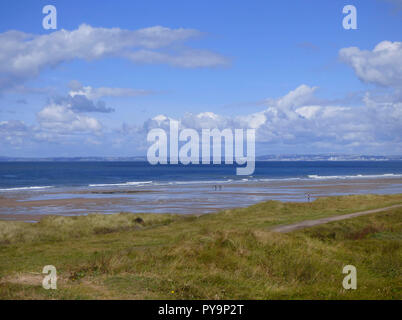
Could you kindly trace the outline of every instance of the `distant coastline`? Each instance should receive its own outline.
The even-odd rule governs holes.
[[[337,154],[319,154],[315,155],[305,154],[286,154],[282,155],[268,155],[256,156],[256,161],[402,161],[402,155],[392,155],[388,156],[374,155],[359,155]],[[143,162],[147,161],[146,156],[118,157],[108,157],[88,156],[86,157],[0,157],[0,162],[85,162],[106,161],[139,162]]]

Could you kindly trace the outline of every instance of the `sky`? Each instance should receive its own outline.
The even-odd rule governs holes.
[[[0,5],[0,156],[34,157],[83,156],[145,156],[148,146],[146,139],[148,131],[157,127],[168,128],[170,118],[180,121],[180,128],[256,129],[256,154],[318,154],[325,153],[391,155],[402,155],[402,0],[326,1],[313,0],[251,1],[123,1],[66,0],[44,1],[1,0]],[[57,29],[44,29],[42,22],[46,15],[41,12],[45,5],[53,5],[57,10]],[[343,29],[344,5],[355,5],[357,29]]]

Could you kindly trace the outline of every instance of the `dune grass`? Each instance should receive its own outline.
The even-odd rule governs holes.
[[[19,242],[58,241],[84,237],[96,234],[104,234],[123,231],[131,231],[140,230],[152,226],[168,224],[179,217],[168,214],[164,215],[156,214],[142,214],[121,213],[112,215],[100,214],[91,214],[83,216],[47,216],[41,219],[40,223],[32,223],[0,221],[0,244],[7,244]],[[144,222],[142,223],[135,220],[139,218]]]
[[[383,207],[402,203],[402,195],[369,195],[321,198],[311,203],[286,203],[270,201],[241,209],[227,210],[214,214],[196,216],[145,214],[92,215],[77,217],[49,217],[36,224],[13,222],[0,222],[0,298],[5,299],[402,299],[402,208],[322,225],[286,234],[269,232],[271,226]],[[59,277],[57,290],[46,290],[41,287],[43,265],[56,265]],[[356,266],[358,276],[358,290],[345,290],[342,286],[342,267],[348,264]],[[135,222],[140,216],[144,223]]]

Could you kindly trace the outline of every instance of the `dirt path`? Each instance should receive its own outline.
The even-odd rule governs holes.
[[[397,205],[387,207],[358,212],[336,216],[324,218],[313,220],[307,220],[300,222],[288,225],[283,225],[272,228],[270,231],[277,232],[285,233],[304,228],[324,224],[329,222],[342,220],[356,217],[373,213],[376,213],[400,207],[402,207],[402,203]]]

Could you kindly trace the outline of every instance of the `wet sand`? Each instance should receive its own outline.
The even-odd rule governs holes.
[[[307,201],[306,193],[310,194],[311,200],[320,197],[336,195],[376,193],[380,194],[395,193],[402,193],[402,178],[363,178],[361,179],[294,180],[240,181],[235,181],[220,184],[221,188],[216,191],[214,185],[199,183],[180,185],[163,184],[150,186],[115,188],[106,187],[102,188],[56,188],[37,191],[9,192],[0,194],[0,220],[38,221],[43,217],[49,215],[81,215],[91,213],[100,213],[109,214],[119,212],[139,212],[197,214],[216,212],[223,209],[248,206],[258,202],[270,200],[293,201]]]

